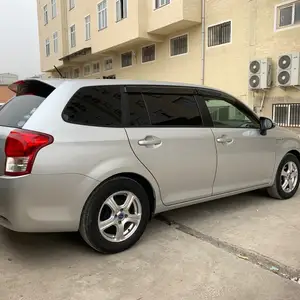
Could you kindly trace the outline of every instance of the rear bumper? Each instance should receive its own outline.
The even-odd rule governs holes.
[[[52,232],[77,231],[79,226],[81,212],[84,204],[92,191],[99,183],[99,182],[83,175],[75,174],[62,174],[58,175],[31,175],[15,178],[4,176],[0,176],[0,225],[15,231],[24,232]]]

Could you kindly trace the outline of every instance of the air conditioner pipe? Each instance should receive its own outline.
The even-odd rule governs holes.
[[[202,1],[201,6],[201,69],[202,67],[201,74],[201,85],[204,85],[205,71],[205,1],[207,0],[200,0]]]

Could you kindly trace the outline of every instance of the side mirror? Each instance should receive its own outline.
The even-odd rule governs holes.
[[[275,127],[275,126],[274,122],[270,119],[265,117],[260,117],[260,131],[261,135],[266,135],[267,131],[268,130],[269,130]]]

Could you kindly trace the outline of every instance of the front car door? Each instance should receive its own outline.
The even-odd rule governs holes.
[[[271,135],[260,135],[260,125],[258,117],[248,108],[240,102],[229,96],[218,93],[217,96],[203,96],[202,99],[205,104],[212,123],[212,131],[214,135],[217,151],[217,156],[218,160],[216,176],[213,188],[213,195],[240,190],[268,185],[272,180],[275,162],[276,139]]]
[[[216,169],[216,152],[214,138],[210,128],[204,128],[196,99],[196,89],[161,86],[152,87],[147,85],[146,87],[125,87],[126,93],[125,98],[129,107],[130,114],[126,130],[130,144],[135,154],[142,164],[152,173],[159,185],[163,204],[170,205],[194,200],[212,195],[212,187]]]

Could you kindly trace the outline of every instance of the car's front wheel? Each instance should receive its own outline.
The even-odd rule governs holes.
[[[300,164],[298,159],[293,153],[288,153],[282,160],[279,165],[274,183],[271,187],[267,189],[269,195],[274,198],[283,200],[288,199],[294,196],[298,189],[299,185],[299,176]]]
[[[142,235],[147,225],[150,215],[150,209],[148,196],[143,187],[137,182],[129,178],[119,177],[107,181],[95,191],[87,202],[82,213],[80,227],[80,232],[84,240],[94,249],[99,252],[106,253],[115,253],[123,251],[130,247],[138,241]]]

